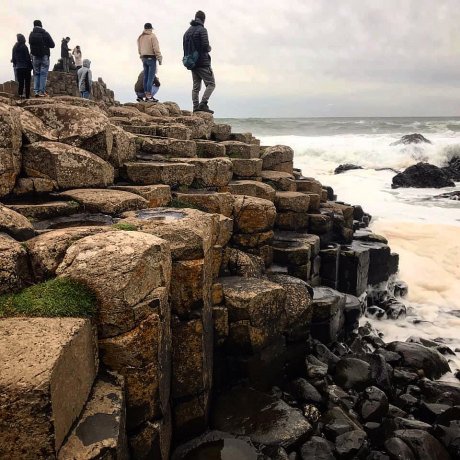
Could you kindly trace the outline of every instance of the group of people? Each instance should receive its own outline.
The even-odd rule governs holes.
[[[31,76],[32,69],[34,77],[33,92],[36,97],[47,97],[46,86],[50,62],[50,49],[54,48],[55,44],[49,33],[44,29],[40,20],[35,20],[33,29],[29,37],[30,53],[27,46],[25,36],[17,33],[17,43],[13,46],[12,59],[16,79],[19,84],[18,93],[19,97],[30,98]],[[213,113],[209,108],[208,101],[215,88],[215,80],[210,57],[211,48],[207,31],[204,25],[207,15],[202,11],[197,11],[195,15],[183,37],[184,65],[192,73],[193,87],[192,92],[193,112],[201,111]],[[155,96],[161,86],[157,75],[158,71],[158,65],[162,65],[163,60],[158,40],[155,34],[151,23],[145,23],[143,31],[137,41],[139,55],[143,65],[143,69],[139,76],[135,86],[137,101],[156,102]],[[65,36],[61,43],[61,58],[58,66],[62,65],[62,71],[69,72],[72,58],[77,72],[77,84],[81,97],[90,98],[92,85],[91,60],[83,59],[80,45],[74,48],[71,55],[69,46],[70,38]],[[205,90],[200,102],[200,92],[203,82],[205,86]]]
[[[201,111],[213,113],[209,108],[208,101],[215,88],[215,80],[213,71],[211,67],[211,58],[209,54],[211,50],[208,33],[204,25],[207,15],[202,11],[197,11],[190,25],[183,38],[183,47],[184,55],[183,62],[187,69],[191,70],[193,83],[192,98],[194,112]],[[155,34],[151,23],[145,23],[143,32],[138,38],[137,42],[139,55],[143,64],[143,69],[139,76],[135,86],[137,101],[156,102],[155,95],[159,91],[160,83],[157,75],[158,71],[157,64],[162,65],[163,58],[160,49],[158,40]],[[203,82],[206,88],[200,102],[199,95]]]
[[[50,63],[50,49],[54,48],[55,44],[50,34],[44,29],[40,20],[35,20],[33,29],[29,36],[30,52],[27,46],[25,36],[21,34],[17,34],[17,41],[12,50],[12,61],[16,79],[18,83],[18,97],[30,99],[31,83],[31,71],[33,70],[34,79],[33,92],[36,97],[47,97],[46,89],[47,79]],[[81,97],[85,98],[89,98],[91,93],[92,79],[90,67],[91,62],[87,59],[83,60],[80,46],[76,46],[72,53],[77,71],[77,84]],[[64,72],[70,72],[70,57],[68,44],[71,38],[67,37],[62,40],[61,47],[61,59]]]

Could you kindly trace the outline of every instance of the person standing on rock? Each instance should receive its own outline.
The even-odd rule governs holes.
[[[156,66],[157,60],[159,65],[162,65],[162,55],[160,49],[158,40],[156,36],[153,32],[153,27],[151,23],[146,23],[144,26],[144,31],[138,38],[137,42],[139,55],[143,63],[144,77],[144,82],[143,86],[145,91],[145,96],[144,100],[148,102],[154,102],[151,90],[156,72]]]
[[[61,56],[63,64],[64,72],[69,73],[70,68],[69,67],[69,55],[70,49],[68,46],[70,39],[69,37],[66,37],[62,39],[61,44]]]
[[[50,48],[54,48],[55,44],[49,33],[43,28],[40,20],[34,20],[34,27],[29,37],[29,41],[32,59],[34,74],[34,92],[35,96],[45,97],[49,95],[46,92],[46,86],[47,78],[50,62]]]
[[[18,95],[21,99],[25,93],[26,100],[30,98],[32,62],[30,54],[27,46],[25,37],[21,34],[17,34],[17,42],[14,46],[12,52],[12,60],[17,76],[17,80],[19,84]]]
[[[202,111],[210,113],[215,113],[207,107],[209,99],[215,88],[215,80],[211,64],[211,58],[209,54],[211,50],[207,31],[204,25],[206,17],[204,11],[198,11],[195,15],[195,19],[191,21],[189,29],[185,33],[183,39],[184,58],[183,62],[187,69],[191,70],[193,82],[192,98],[193,104],[193,112]],[[200,103],[199,101],[199,95],[202,85],[203,81],[206,88]]]
[[[92,88],[92,73],[90,69],[91,61],[88,59],[83,59],[83,66],[79,69],[77,73],[78,79],[78,86],[80,93],[81,97],[86,99],[90,99],[91,92]]]

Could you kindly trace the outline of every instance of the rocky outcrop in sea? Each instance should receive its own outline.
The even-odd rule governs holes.
[[[398,277],[398,255],[392,252],[386,239],[367,228],[372,217],[358,205],[338,201],[333,190],[293,167],[294,151],[288,146],[264,146],[250,133],[234,133],[230,125],[217,123],[210,114],[186,112],[173,102],[118,104],[105,95],[90,101],[59,94],[68,90],[64,85],[53,98],[16,101],[8,92],[0,93],[0,458],[16,459],[54,458],[63,459],[315,459],[454,459],[460,455],[460,386],[436,380],[453,369],[448,359],[456,352],[443,343],[413,336],[404,342],[388,343],[366,320],[366,316],[391,321],[405,316],[407,287]]]

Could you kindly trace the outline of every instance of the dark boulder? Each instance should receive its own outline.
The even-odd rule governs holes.
[[[350,170],[363,169],[361,166],[356,165],[347,163],[348,164],[342,164],[337,167],[334,171],[334,174],[340,174]]]
[[[393,177],[392,182],[392,188],[398,188],[402,187],[406,188],[410,187],[419,188],[438,188],[455,186],[455,184],[446,174],[442,169],[434,165],[428,163],[420,162],[415,165],[410,166],[404,171]]]
[[[425,378],[420,380],[419,385],[422,390],[425,401],[442,404],[447,404],[453,406],[460,405],[460,386],[444,382],[434,381]]]
[[[333,453],[333,444],[323,438],[317,436],[313,436],[310,440],[303,445],[300,451],[301,459],[304,460],[335,460],[335,457]]]
[[[435,429],[433,434],[446,448],[452,456],[452,458],[460,458],[460,420],[455,420],[450,422],[448,426],[438,425]]]
[[[387,415],[389,407],[388,398],[384,392],[376,387],[372,386],[367,388],[362,394],[358,406],[358,411],[362,419],[366,422],[379,422]]]
[[[354,358],[343,358],[336,365],[334,377],[335,382],[346,390],[352,389],[363,390],[371,383],[371,378],[370,365],[366,362],[362,360]]]
[[[366,440],[367,436],[365,432],[361,430],[354,430],[338,436],[336,439],[336,444],[335,448],[340,458],[359,458],[359,453],[365,450],[366,446]]]
[[[456,190],[458,191],[447,192],[439,195],[437,195],[432,198],[439,199],[448,199],[456,201],[459,201],[460,199],[460,191]]]
[[[387,350],[393,351],[399,353],[402,358],[402,366],[417,370],[422,369],[425,375],[425,376],[431,379],[437,379],[451,370],[447,361],[440,353],[435,350],[416,343],[398,342],[393,342],[387,345]]]
[[[402,430],[398,430],[394,432],[394,436],[404,441],[412,450],[416,455],[417,460],[450,460],[451,458],[449,454],[444,447],[439,441],[426,431],[414,429],[404,429]]]
[[[321,395],[315,387],[303,378],[299,378],[289,383],[287,389],[297,400],[303,403],[311,403],[320,404],[323,399]]]
[[[457,182],[460,181],[460,157],[458,156],[453,156],[448,162],[446,166],[442,168],[448,177]]]
[[[402,136],[399,140],[390,144],[391,146],[402,145],[416,144],[425,143],[431,144],[431,141],[426,138],[422,135],[418,133],[413,133],[415,134],[410,134]]]
[[[362,431],[362,427],[357,421],[353,419],[348,415],[339,407],[334,407],[325,413],[321,418],[321,423],[323,428],[324,436],[331,441],[335,441],[337,437],[345,433],[353,431],[358,430]]]
[[[388,439],[385,443],[385,449],[389,454],[392,460],[416,460],[415,456],[409,446],[402,440],[396,437]]]

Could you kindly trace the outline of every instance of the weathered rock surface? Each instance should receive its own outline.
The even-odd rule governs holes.
[[[105,187],[113,183],[114,175],[113,167],[94,154],[79,148],[56,142],[37,142],[26,147],[24,151],[23,166],[26,174],[31,177],[39,177],[51,180],[56,182],[59,188],[64,189],[83,187]]]
[[[450,187],[455,185],[454,183],[446,174],[442,169],[428,163],[424,163],[420,162],[415,165],[408,167],[405,171],[400,173],[393,177],[392,184],[392,188],[408,187],[423,188],[435,188]]]
[[[64,258],[57,270],[58,275],[72,278],[90,287],[96,294],[99,305],[96,317],[100,336],[105,337],[111,337],[132,329],[151,311],[148,305],[143,308],[139,308],[139,304],[147,300],[154,303],[156,289],[162,287],[169,287],[171,264],[169,245],[158,237],[139,232],[130,232],[117,231],[98,234],[80,239],[68,249]]]
[[[71,427],[78,417],[89,395],[97,370],[97,349],[92,328],[89,320],[65,318],[15,318],[0,320],[0,360],[2,371],[0,375],[0,455],[5,458],[54,458]]]
[[[391,146],[400,145],[416,144],[425,143],[431,144],[431,141],[430,141],[422,135],[418,133],[414,133],[414,134],[405,135],[401,137],[401,139],[397,141],[392,143]]]
[[[11,236],[17,240],[22,241],[29,239],[34,236],[35,232],[32,225],[28,219],[22,215],[0,204],[0,232],[3,232]]]
[[[102,213],[106,214],[117,215],[127,211],[143,209],[149,206],[147,200],[136,194],[125,191],[106,189],[74,189],[59,193],[61,196],[74,201],[80,204],[84,211],[94,213]]]
[[[244,233],[254,233],[261,232],[272,229],[276,215],[276,209],[272,202],[259,198],[244,196],[236,196],[234,204],[233,215],[235,227],[234,226],[235,232]]]
[[[139,195],[143,198],[148,201],[148,207],[152,208],[159,207],[163,207],[168,205],[172,199],[171,194],[171,188],[167,185],[146,185],[142,186],[122,185],[113,185],[111,189],[124,191]]]
[[[290,407],[283,401],[271,396],[250,389],[243,388],[231,390],[217,398],[213,415],[212,424],[214,428],[239,436],[247,436],[254,442],[269,446],[280,446],[286,448],[290,448],[303,442],[311,431],[311,426],[300,412]]]

